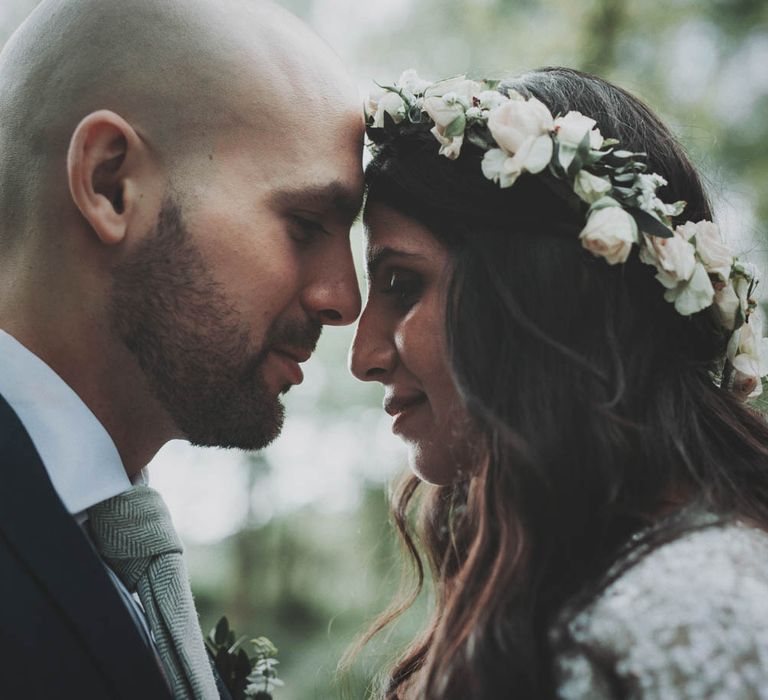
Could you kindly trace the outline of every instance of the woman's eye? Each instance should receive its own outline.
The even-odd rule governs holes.
[[[319,234],[325,234],[326,232],[322,225],[315,221],[299,216],[292,216],[291,234],[294,240],[300,243],[309,243]]]
[[[384,294],[391,297],[400,308],[408,308],[418,301],[422,290],[422,281],[420,276],[414,273],[401,270],[393,270],[386,276],[386,282],[380,291]]]

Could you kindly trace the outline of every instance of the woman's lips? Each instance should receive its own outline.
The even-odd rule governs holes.
[[[394,418],[392,429],[393,433],[401,433],[403,429],[403,424],[408,421],[411,416],[427,403],[427,399],[426,394],[421,393],[404,396],[395,396],[385,399],[384,406],[385,411]]]

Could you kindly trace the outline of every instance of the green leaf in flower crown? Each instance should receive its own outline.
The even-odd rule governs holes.
[[[464,113],[460,113],[446,128],[444,134],[446,138],[453,138],[462,135],[466,127],[466,117]]]
[[[638,226],[639,230],[648,235],[664,238],[670,238],[674,235],[673,231],[656,218],[644,210],[637,208],[633,208],[628,211],[635,220]]]
[[[621,142],[617,139],[613,138],[607,138],[603,140],[602,147],[604,148],[608,147],[612,147],[619,144]]]
[[[576,148],[575,154],[568,168],[567,173],[569,177],[575,177],[583,167],[590,154],[590,133],[588,130]]]
[[[483,80],[481,84],[485,90],[491,91],[496,90],[501,83],[501,80],[489,80],[485,79],[487,80]]]
[[[228,620],[224,615],[216,625],[213,634],[214,642],[218,645],[225,645],[228,639],[230,630]]]
[[[561,144],[557,138],[553,138],[553,151],[551,160],[549,166],[549,170],[554,177],[561,178],[566,174],[560,162],[560,154]]]
[[[604,151],[590,150],[585,160],[585,165],[589,166],[594,165],[598,163],[607,156],[613,152],[610,150]]]
[[[626,159],[640,157],[645,157],[648,155],[643,152],[633,152],[626,150],[617,150],[613,152],[614,157],[622,159]]]
[[[623,197],[629,197],[635,194],[633,190],[630,188],[623,187],[614,185],[613,189],[614,193],[621,195]]]
[[[589,212],[591,213],[598,210],[610,207],[619,207],[621,206],[618,201],[612,197],[608,196],[604,196],[591,204],[589,208]]]
[[[668,215],[673,218],[680,216],[686,208],[687,204],[686,200],[680,200],[668,205]]]

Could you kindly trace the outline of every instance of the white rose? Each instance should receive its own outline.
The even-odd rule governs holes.
[[[374,117],[373,128],[384,128],[384,114],[388,113],[395,123],[400,123],[405,119],[406,113],[406,107],[402,98],[396,93],[389,91],[385,91],[376,99],[376,109],[373,113]]]
[[[487,90],[480,92],[477,96],[481,108],[485,110],[492,110],[502,105],[510,99],[509,97],[495,90]]]
[[[419,77],[414,69],[406,69],[401,75],[396,84],[401,87],[405,91],[411,93],[412,95],[421,94],[433,84],[429,81],[424,80]]]
[[[693,274],[696,266],[695,248],[686,238],[683,231],[676,230],[672,237],[666,238],[644,234],[645,244],[645,249],[641,256],[641,260],[646,263],[656,265],[658,273],[657,278],[669,289],[676,287],[678,283],[689,280]]]
[[[444,156],[454,161],[460,154],[461,148],[463,144],[464,136],[463,134],[453,137],[446,137],[441,134],[437,127],[432,127],[431,132],[441,144],[439,154]]]
[[[687,222],[678,227],[684,234],[688,240],[695,239],[695,247],[700,259],[709,273],[717,275],[725,284],[729,281],[733,262],[733,255],[723,242],[717,225],[709,221],[704,220],[696,223]]]
[[[768,359],[761,354],[763,341],[768,340],[762,337],[762,323],[759,315],[753,313],[749,316],[749,320],[740,327],[736,333],[738,334],[738,354],[746,354],[760,361],[761,368],[766,371],[763,373],[768,373]]]
[[[424,95],[425,99],[431,97],[441,97],[451,93],[462,99],[471,105],[473,96],[478,95],[481,91],[481,85],[475,81],[469,80],[464,76],[459,76],[432,84],[425,90]]]
[[[586,203],[591,204],[608,194],[612,188],[611,182],[606,178],[596,176],[582,169],[577,175],[574,182],[574,192]]]
[[[716,291],[714,297],[714,303],[720,322],[726,329],[731,330],[735,328],[738,310],[741,304],[739,297],[732,284],[727,284],[726,286]]]
[[[665,278],[661,272],[656,277],[667,288],[664,295],[665,300],[675,305],[675,309],[682,315],[691,315],[711,306],[713,301],[715,292],[707,271],[701,263],[696,263],[691,277],[687,280],[669,284],[669,278]]]
[[[528,148],[537,139],[544,137],[551,141],[550,134],[554,125],[553,118],[545,105],[535,98],[528,100],[509,100],[489,112],[488,125],[490,131],[497,144],[510,155],[515,155],[521,150]]]
[[[435,124],[439,133],[443,135],[448,126],[457,118],[465,114],[465,107],[458,101],[447,102],[442,96],[430,96],[424,98],[423,109],[429,116]]]
[[[466,116],[467,120],[475,120],[475,121],[483,119],[484,114],[481,108],[473,106],[466,110]]]
[[[491,134],[499,146],[514,161],[507,164],[506,170],[510,175],[513,171],[539,173],[549,164],[552,156],[553,146],[550,134],[553,122],[551,115],[543,103],[535,99],[527,100],[509,100],[489,112],[488,125]]]
[[[749,398],[756,398],[762,394],[762,385],[759,365],[758,361],[747,355],[739,355],[731,362],[734,369],[733,380],[733,390],[738,393]]]
[[[501,149],[491,149],[485,153],[481,165],[483,173],[486,178],[498,183],[502,189],[512,186],[519,176],[524,172],[540,172],[550,161],[552,154],[552,143],[549,137],[537,139],[526,149],[521,150],[513,156]]]
[[[638,232],[636,223],[632,216],[619,206],[607,206],[590,212],[586,226],[579,235],[583,247],[595,255],[606,259],[609,264],[623,263],[627,260],[633,244],[638,243]]]
[[[595,126],[595,120],[585,116],[577,111],[572,111],[554,120],[554,127],[556,131],[559,145],[559,159],[563,168],[567,169],[573,160],[577,149],[587,133],[589,133],[590,148],[596,150],[602,146],[604,140],[599,130]]]
[[[762,337],[762,324],[759,317],[753,314],[748,321],[735,331],[729,343],[728,354],[735,371],[734,378],[734,388],[740,393],[746,394],[750,399],[762,394],[761,377],[768,375],[768,338]]]

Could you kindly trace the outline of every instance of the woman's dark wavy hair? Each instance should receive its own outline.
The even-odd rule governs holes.
[[[423,223],[451,253],[452,277],[445,316],[453,376],[478,431],[486,455],[471,476],[447,487],[428,486],[409,475],[393,498],[393,515],[416,570],[414,594],[387,611],[368,633],[367,640],[408,607],[424,582],[424,556],[433,574],[436,604],[429,623],[385,677],[381,698],[542,700],[553,695],[551,630],[566,603],[595,593],[622,543],[664,511],[685,503],[685,512],[703,510],[768,525],[768,428],[761,417],[712,380],[724,357],[725,339],[707,311],[684,318],[665,299],[653,271],[633,254],[625,265],[610,266],[583,250],[577,238],[585,217],[532,176],[522,176],[512,188],[502,189],[481,175],[481,151],[468,144],[455,162],[440,156],[433,136],[424,130],[383,139],[367,169],[368,203],[383,203]],[[575,109],[595,119],[603,135],[621,140],[621,148],[647,153],[649,168],[669,182],[660,194],[665,201],[687,200],[683,219],[695,221],[713,218],[699,175],[665,125],[637,98],[605,80],[570,69],[546,67],[504,82],[501,87],[539,98],[556,115]],[[409,504],[421,502],[415,534],[409,526]]]

